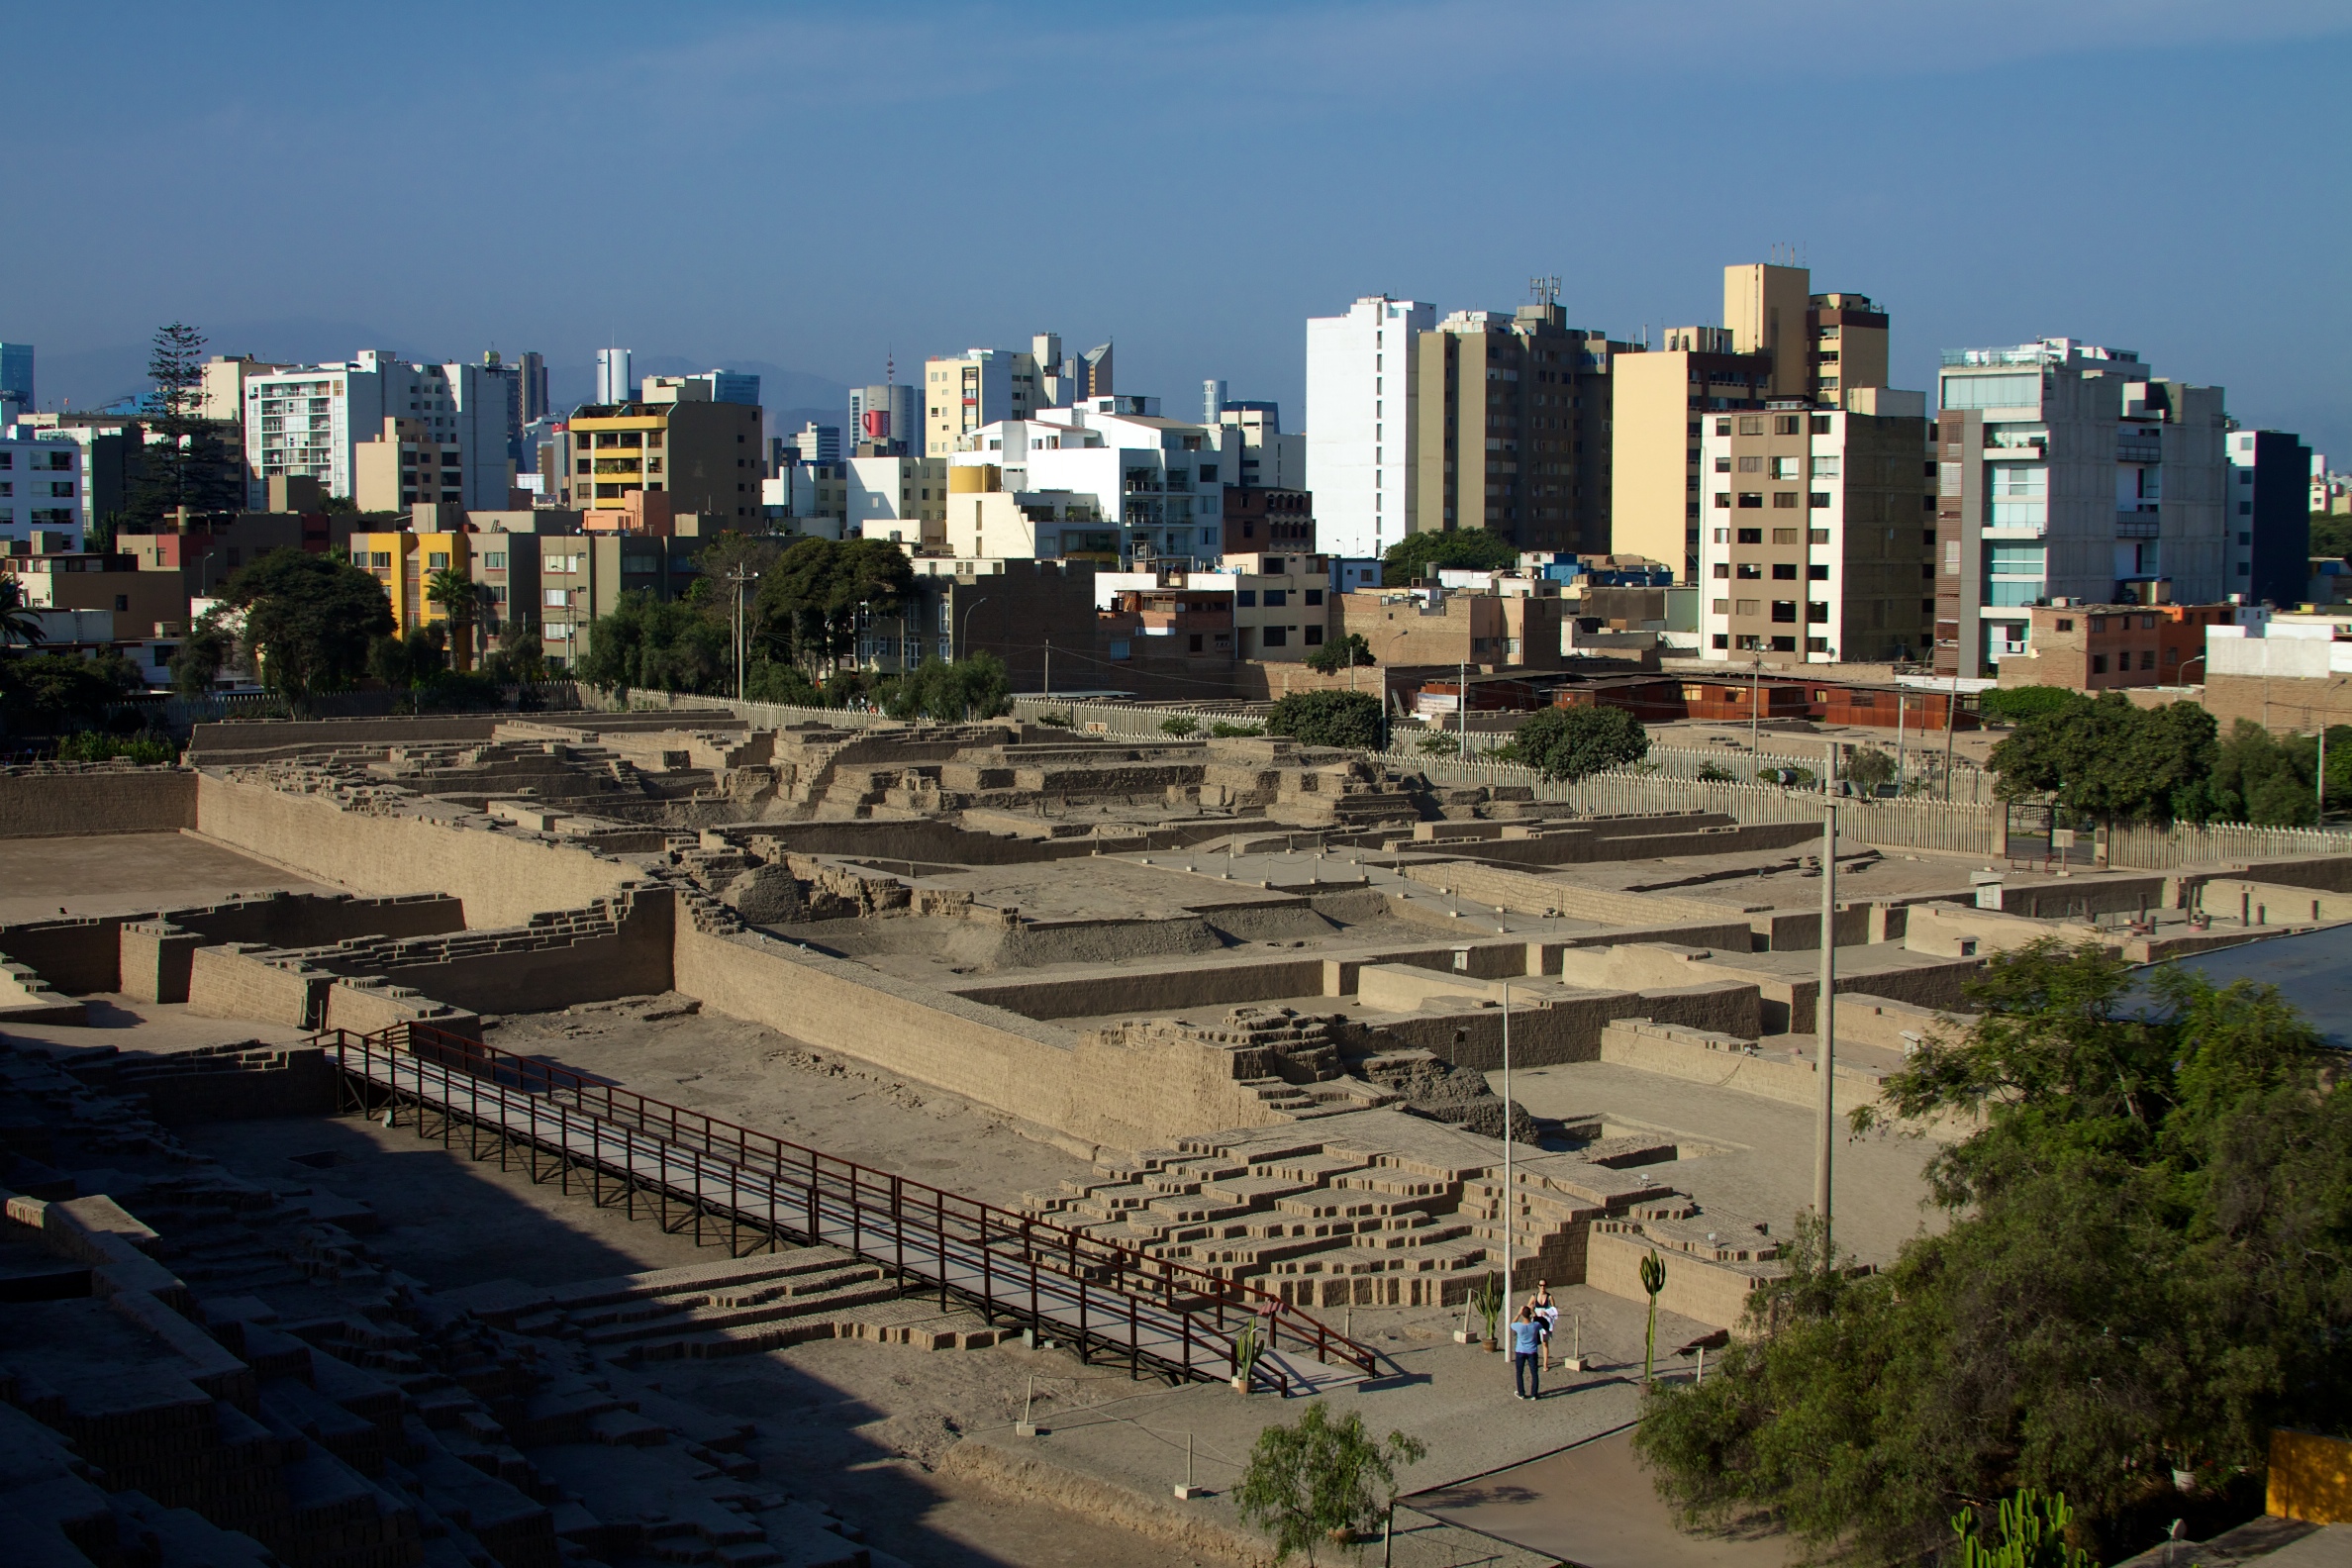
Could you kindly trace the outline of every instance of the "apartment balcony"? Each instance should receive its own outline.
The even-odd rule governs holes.
[[[2161,439],[2118,437],[2115,459],[2120,463],[2147,464],[2159,463],[2162,459]]]
[[[2136,511],[2118,510],[2116,518],[2115,537],[2119,539],[2149,539],[2158,538],[2160,533],[2160,515],[2153,511]]]

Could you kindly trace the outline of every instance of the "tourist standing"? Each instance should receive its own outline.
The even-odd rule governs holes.
[[[1531,1309],[1523,1306],[1511,1325],[1515,1399],[1540,1399],[1539,1331]]]

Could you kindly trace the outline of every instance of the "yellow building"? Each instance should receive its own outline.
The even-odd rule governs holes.
[[[472,577],[472,564],[468,533],[451,531],[352,533],[348,546],[351,561],[383,584],[390,598],[395,627],[402,637],[430,625],[447,623],[447,606],[427,597],[432,574],[448,568]],[[471,667],[472,647],[451,648],[453,668],[464,669]]]

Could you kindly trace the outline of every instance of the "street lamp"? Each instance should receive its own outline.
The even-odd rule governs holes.
[[[959,634],[951,639],[955,643],[949,650],[949,657],[951,662],[959,656],[958,649],[968,649],[968,624],[971,613],[987,601],[987,596],[980,596],[961,611],[961,626]]]
[[[2207,654],[2200,653],[2183,661],[2180,667],[2181,684],[2185,686],[2189,684],[2186,678],[2186,670],[2192,664],[2205,661]]]

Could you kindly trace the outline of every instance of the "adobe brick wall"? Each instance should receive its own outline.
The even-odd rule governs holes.
[[[445,1004],[410,988],[369,980],[339,980],[327,989],[325,1027],[365,1034],[411,1023],[425,1023],[448,1033],[479,1041],[483,1036],[480,1016]]]
[[[1717,1031],[1672,1026],[1666,1020],[1626,1019],[1612,1023],[1602,1033],[1599,1059],[1672,1077],[1810,1108],[1817,1104],[1818,1075],[1810,1061],[1791,1061],[1778,1052],[1749,1057],[1740,1048],[1751,1042]],[[1879,1103],[1878,1077],[1840,1066],[1834,1086],[1835,1113],[1843,1115],[1857,1107]]]
[[[208,772],[198,775],[198,828],[209,838],[286,865],[315,880],[379,894],[443,893],[461,900],[466,924],[476,928],[521,925],[537,912],[582,908],[621,889],[635,874],[633,867],[587,849],[417,816],[376,816],[347,813],[323,797],[293,794]]]
[[[347,747],[382,747],[421,743],[485,741],[491,739],[508,715],[483,715],[207,722],[193,726],[187,756],[191,766],[216,766]]]
[[[1091,1143],[1137,1149],[1210,1128],[1274,1124],[1283,1120],[1232,1080],[1232,1053],[1185,1040],[1155,1040],[1140,1046],[1113,1044],[840,960],[745,935],[713,936],[680,922],[676,937],[675,986],[713,1010],[777,1029],[816,1046],[856,1057]]]
[[[1755,1036],[1758,1024],[1758,997],[1753,983],[1729,982],[1638,991],[1595,991],[1525,1007],[1515,1000],[1510,1024],[1513,1065],[1530,1067],[1601,1060],[1605,1030],[1617,1020],[1647,1017],[1695,1029]],[[1423,1048],[1456,1065],[1492,1072],[1502,1066],[1502,1009],[1470,1007],[1457,1012],[1402,1014],[1366,1020],[1399,1043]]]
[[[2269,677],[2253,675],[2214,674],[2208,677],[2203,696],[2203,706],[2213,715],[2223,735],[2227,735],[2239,719],[2266,727],[2274,733],[2314,733],[2318,728],[2352,723],[2352,676],[2332,674],[2323,678]]]
[[[337,1071],[316,1047],[298,1047],[276,1052],[268,1065],[245,1065],[234,1070],[194,1071],[166,1078],[142,1080],[141,1089],[147,1096],[152,1119],[165,1126],[174,1127],[210,1122],[334,1115],[337,1101]]]
[[[411,935],[462,929],[462,910],[458,900],[440,894],[381,900],[350,896],[279,892],[216,905],[98,917],[63,917],[0,927],[0,949],[37,970],[54,989],[73,995],[122,989],[122,931],[126,925],[159,920],[200,935],[204,944],[250,940],[271,946],[315,945],[366,934]]]
[[[957,994],[975,1002],[1042,1020],[1126,1013],[1170,1013],[1192,1008],[1317,995],[1324,993],[1324,962],[1320,956],[1248,964],[1217,963],[1205,959],[1159,968],[1135,965],[1076,977],[958,987]]]
[[[194,951],[207,943],[207,937],[164,920],[124,922],[119,931],[119,991],[126,996],[143,1001],[179,1003],[187,1001]]]
[[[204,1017],[256,1020],[300,1028],[318,1028],[325,1019],[327,989],[334,976],[266,962],[259,954],[270,951],[252,944],[229,944],[197,948],[192,956],[187,1005],[190,1012]]]
[[[87,1024],[87,1005],[56,992],[30,966],[10,960],[5,953],[0,953],[0,1021],[24,1024],[54,1023],[79,1026]]]
[[[54,989],[71,995],[118,989],[119,927],[130,917],[64,917],[0,927],[0,950],[33,968]]]
[[[1750,1295],[1760,1281],[1756,1277],[1674,1249],[1656,1248],[1666,1267],[1665,1285],[1658,1298],[1659,1308],[1715,1327],[1734,1327],[1740,1323]],[[1583,1284],[1645,1306],[1649,1299],[1638,1277],[1641,1262],[1653,1249],[1646,1239],[1596,1225],[1588,1238]]]
[[[173,832],[196,825],[196,774],[184,768],[164,766],[147,768],[97,767],[70,771],[0,771],[0,838],[62,836]]]
[[[612,901],[610,909],[541,926],[476,931],[445,944],[429,939],[386,949],[374,944],[362,946],[347,965],[331,952],[311,952],[310,963],[331,973],[372,976],[459,1009],[477,1013],[553,1011],[575,1003],[665,992],[672,983],[674,895],[668,887],[644,887]],[[571,925],[583,928],[584,934],[548,936],[550,925],[558,933]]]

